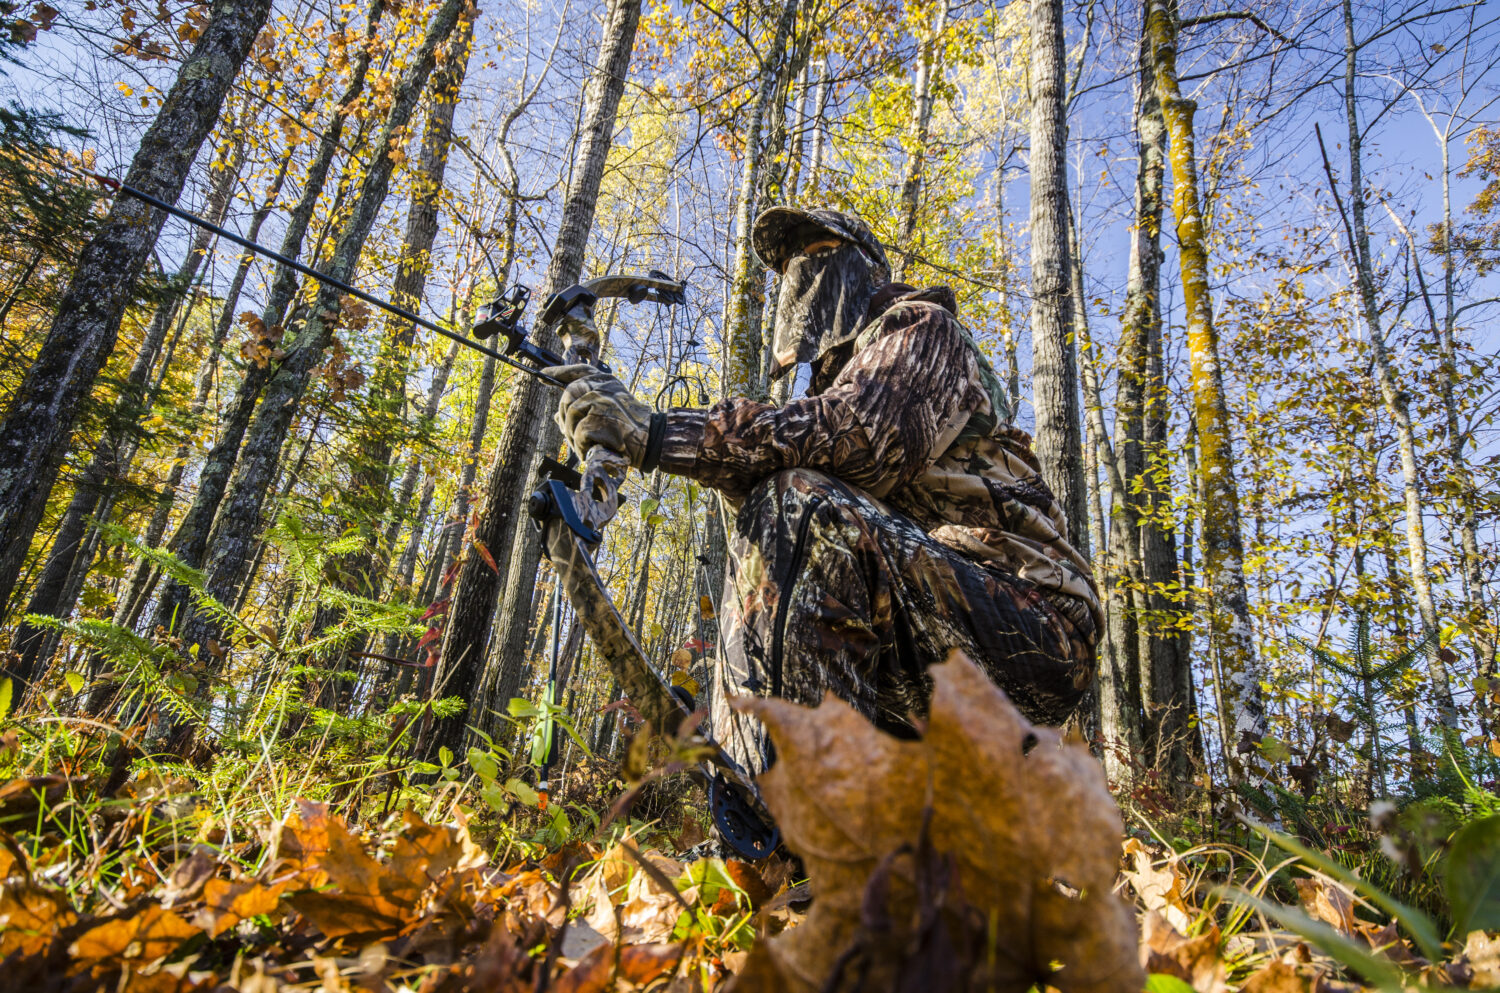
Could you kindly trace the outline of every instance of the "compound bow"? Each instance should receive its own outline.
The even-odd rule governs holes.
[[[567,465],[544,457],[538,486],[528,502],[528,512],[540,531],[543,548],[586,631],[637,712],[658,731],[667,732],[700,715],[652,666],[600,578],[592,553],[602,541],[601,529],[614,517],[619,505],[618,488],[629,466],[622,456],[598,446],[583,454],[581,465],[575,452]],[[505,354],[526,360],[538,368],[582,361],[610,371],[599,359],[600,341],[593,310],[600,299],[615,298],[672,306],[684,304],[686,285],[655,270],[647,274],[610,274],[578,284],[553,295],[545,302],[538,324],[555,328],[567,351],[562,357],[529,340],[519,325],[531,292],[521,285],[480,311],[473,333],[479,338],[506,337]],[[705,756],[693,770],[707,788],[710,811],[722,840],[739,855],[751,859],[763,859],[775,849],[780,836],[762,807],[752,778],[700,727],[697,751]]]

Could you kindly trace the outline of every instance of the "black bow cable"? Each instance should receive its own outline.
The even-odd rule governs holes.
[[[496,350],[480,344],[458,333],[445,328],[397,305],[366,292],[273,250],[236,234],[193,213],[170,204],[113,178],[65,164],[61,167],[92,180],[105,188],[125,193],[171,215],[203,228],[248,250],[268,258],[407,321],[437,333],[551,385],[562,386],[559,381]]]

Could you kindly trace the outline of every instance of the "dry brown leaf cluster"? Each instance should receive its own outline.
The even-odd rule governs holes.
[[[1174,977],[1200,993],[1228,993],[1232,988],[1244,993],[1353,993],[1366,988],[1341,975],[1340,964],[1316,952],[1294,934],[1266,929],[1225,938],[1210,918],[1195,903],[1195,887],[1183,870],[1180,857],[1170,852],[1158,860],[1139,839],[1129,838],[1123,847],[1127,866],[1122,873],[1142,911],[1141,963],[1149,974]],[[1301,908],[1308,917],[1400,969],[1415,984],[1435,989],[1492,989],[1500,987],[1500,941],[1476,930],[1446,963],[1433,963],[1420,956],[1392,920],[1379,925],[1361,918],[1358,911],[1374,912],[1343,884],[1315,873],[1292,878]],[[1233,970],[1240,978],[1229,981]]]
[[[143,857],[91,911],[82,910],[60,889],[45,882],[42,863],[31,863],[14,840],[0,834],[0,987],[35,990],[173,993],[212,989],[264,993],[288,989],[418,991],[425,993],[533,990],[544,973],[550,990],[574,993],[636,988],[678,975],[696,975],[699,989],[719,983],[745,958],[742,950],[689,923],[696,914],[743,930],[744,945],[754,933],[778,930],[799,917],[771,897],[788,888],[791,864],[777,859],[758,866],[708,859],[685,864],[627,839],[607,851],[573,843],[537,862],[497,869],[461,823],[435,826],[408,812],[382,833],[362,834],[320,804],[299,801],[294,812],[244,845],[225,847],[223,834],[208,821],[186,856],[164,866]]]
[[[1064,743],[1055,730],[1033,727],[974,664],[958,654],[932,669],[934,692],[926,727],[918,740],[900,740],[877,731],[848,705],[831,697],[815,710],[776,700],[758,700],[746,706],[769,727],[778,759],[761,781],[767,803],[781,826],[786,844],[803,859],[813,892],[813,907],[803,925],[755,946],[736,991],[856,989],[926,990],[987,989],[1023,991],[1038,983],[1069,993],[1134,993],[1142,988],[1134,914],[1111,890],[1117,874],[1121,821],[1099,765],[1083,747]]]

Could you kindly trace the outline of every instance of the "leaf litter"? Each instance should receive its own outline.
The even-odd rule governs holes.
[[[768,725],[779,759],[760,781],[789,853],[757,864],[696,856],[702,832],[688,822],[641,834],[638,824],[502,865],[475,837],[460,805],[440,824],[406,810],[373,823],[350,822],[325,803],[295,800],[279,819],[239,822],[230,833],[212,816],[196,820],[191,838],[149,827],[193,808],[187,781],[153,775],[123,786],[116,808],[90,814],[101,856],[79,880],[50,821],[76,815],[82,778],[31,776],[0,786],[0,874],[0,986],[37,991],[419,991],[423,993],[635,990],[833,991],[837,990],[958,991],[1342,993],[1371,988],[1482,989],[1500,987],[1500,940],[1481,928],[1448,942],[1445,963],[1422,956],[1397,925],[1344,881],[1311,867],[1293,881],[1301,911],[1261,901],[1271,869],[1244,895],[1214,884],[1189,867],[1187,857],[1126,832],[1097,760],[1050,729],[1032,726],[971,662],[957,655],[933,670],[933,705],[917,739],[883,735],[837,698],[812,709],[770,699],[743,704]],[[1488,891],[1464,879],[1465,913],[1487,925]],[[1364,973],[1327,952],[1336,940],[1369,957]],[[1305,928],[1277,928],[1258,908],[1301,915]]]

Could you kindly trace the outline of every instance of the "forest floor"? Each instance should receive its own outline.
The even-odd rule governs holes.
[[[0,733],[0,985],[10,989],[149,991],[229,990],[524,991],[853,989],[1249,991],[1253,992],[1500,987],[1500,940],[1491,929],[1500,906],[1500,837],[1494,817],[1472,819],[1428,854],[1402,848],[1412,836],[1357,816],[1320,834],[1339,839],[1323,851],[1220,811],[1173,817],[1125,796],[1122,822],[1088,753],[1000,707],[988,711],[940,688],[922,741],[898,743],[833,703],[814,710],[781,704],[761,713],[778,741],[778,768],[762,780],[791,852],[754,864],[707,855],[701,793],[673,769],[670,751],[634,745],[622,766],[590,760],[569,772],[554,796],[539,794],[484,750],[424,767],[352,762],[322,735],[301,745],[204,749],[196,764],[141,755],[137,729],[66,716],[11,718]],[[1016,761],[996,758],[1020,734]]]

